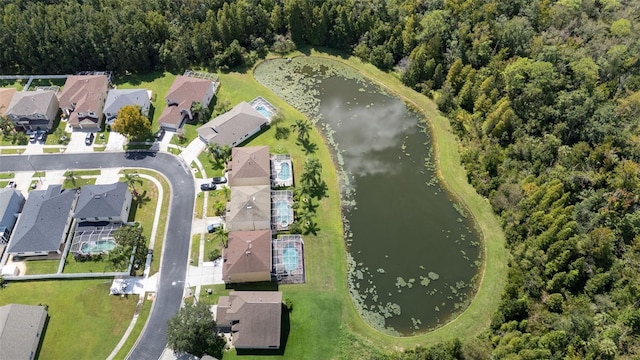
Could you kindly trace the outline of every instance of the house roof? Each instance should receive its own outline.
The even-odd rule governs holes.
[[[176,77],[165,97],[168,103],[172,104],[164,109],[158,121],[162,124],[170,124],[179,127],[182,120],[182,110],[190,110],[193,102],[202,102],[209,90],[213,85],[212,81],[198,78],[183,76]],[[210,104],[201,104],[205,107]]]
[[[138,105],[143,111],[148,109],[150,105],[149,92],[145,89],[113,89],[108,92],[104,107],[104,113],[116,114],[122,107],[130,105]]]
[[[15,93],[11,102],[6,111],[6,114],[12,114],[24,116],[39,114],[47,114],[52,103],[55,102],[57,108],[58,100],[54,91],[44,91],[38,90],[40,91],[24,91]]]
[[[159,124],[170,124],[175,126],[176,128],[180,126],[183,118],[182,116],[182,112],[186,108],[182,108],[178,105],[179,106],[166,106],[158,120]]]
[[[0,115],[5,115],[6,112],[13,97],[16,92],[16,88],[0,88]]]
[[[30,192],[21,214],[18,219],[8,246],[8,253],[40,251],[58,251],[61,240],[65,230],[68,217],[73,205],[77,190],[62,190],[61,185],[50,185],[47,190],[35,190]]]
[[[231,327],[233,335],[233,345],[238,348],[280,348],[282,301],[282,293],[275,291],[231,291],[228,297],[221,296],[219,300],[216,319],[218,324],[228,321],[222,325],[226,327],[229,322],[235,322]]]
[[[185,103],[189,110],[192,104],[192,103],[202,101],[205,96],[213,85],[212,81],[208,80],[191,77],[187,77],[181,75],[176,77],[169,90],[165,98],[168,102],[173,102],[178,104]],[[210,104],[201,104],[205,107]]]
[[[117,183],[101,185],[88,185],[82,186],[78,200],[76,205],[74,217],[79,218],[112,217],[116,217],[121,216],[123,205],[127,198],[128,188],[127,184],[122,182]]]
[[[271,271],[271,230],[259,230],[257,231],[233,231],[229,233],[228,245],[223,252],[223,279],[229,279],[235,274],[239,274]]]
[[[230,146],[236,141],[253,130],[267,123],[269,121],[250,105],[243,101],[227,112],[218,116],[197,129],[198,134],[209,143],[213,142],[222,145]]]
[[[72,125],[88,122],[95,123],[99,122],[101,116],[108,87],[108,79],[106,75],[74,75],[67,78],[62,92],[59,99],[61,109],[74,109],[69,118],[69,123]],[[90,112],[94,112],[99,119],[86,118],[82,119],[78,118],[78,113],[88,114]]]
[[[268,183],[271,171],[270,168],[270,161],[269,148],[266,146],[258,146],[254,147],[234,147],[232,150],[231,170],[229,176],[229,182],[232,186],[238,179],[257,178],[263,179]]]
[[[2,188],[0,191],[0,226],[2,226],[3,217],[5,213],[9,208],[14,201],[18,201],[22,202],[24,199],[20,192],[12,188]],[[13,221],[12,224],[13,226]]]
[[[229,211],[227,215],[227,223],[258,222],[266,221],[270,223],[271,217],[270,185],[256,185],[254,186],[239,186],[231,187],[231,197],[229,205]]]
[[[5,359],[32,359],[31,352],[38,347],[47,313],[43,306],[16,304],[8,304],[10,305],[0,306],[0,358]]]

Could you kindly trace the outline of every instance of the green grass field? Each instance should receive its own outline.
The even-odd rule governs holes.
[[[59,260],[32,260],[25,262],[26,266],[26,274],[30,275],[43,274],[53,274],[57,273],[60,262]]]
[[[31,282],[12,282],[4,289],[0,290],[0,305],[15,303],[34,305],[43,304],[48,305],[49,322],[45,331],[39,360],[56,359],[106,359],[124,333],[131,320],[137,300],[136,296],[128,297],[109,296],[110,280],[100,279],[98,280],[49,281]]]
[[[190,265],[197,266],[198,266],[199,262],[199,252],[201,236],[200,234],[196,234],[192,236],[191,240],[190,261]]]
[[[124,360],[126,356],[133,346],[142,332],[145,324],[150,314],[151,309],[153,302],[152,300],[147,300],[146,297],[142,304],[137,321],[134,327],[126,341],[121,349],[118,354],[113,358],[119,360]]]

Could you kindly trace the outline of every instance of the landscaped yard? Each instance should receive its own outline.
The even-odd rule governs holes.
[[[221,176],[223,175],[224,168],[224,164],[219,162],[214,161],[212,157],[207,149],[200,153],[198,157],[206,173],[203,178],[208,178],[212,177]]]
[[[27,268],[25,273],[29,275],[44,274],[56,274],[61,260],[33,260],[25,262]]]
[[[0,290],[0,305],[15,303],[34,305],[42,304],[48,306],[49,321],[44,333],[42,347],[38,360],[74,359],[105,359],[110,353],[123,335],[131,320],[138,298],[137,296],[121,297],[108,295],[112,279],[89,280],[12,282],[5,288]]]
[[[201,236],[200,234],[196,234],[194,235],[193,235],[191,240],[190,261],[190,265],[197,266],[198,266],[199,262],[199,252]]]

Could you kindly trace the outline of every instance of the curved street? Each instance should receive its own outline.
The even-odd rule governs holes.
[[[129,358],[139,360],[156,360],[160,357],[166,346],[166,328],[168,320],[176,314],[180,307],[183,295],[188,263],[188,257],[195,192],[194,180],[189,168],[172,155],[165,153],[146,152],[120,153],[97,153],[86,154],[63,154],[2,156],[0,163],[0,172],[62,170],[75,169],[126,168],[148,168],[162,173],[167,179],[171,188],[170,207],[165,240],[163,246],[156,297],[148,321],[140,338],[130,353]]]

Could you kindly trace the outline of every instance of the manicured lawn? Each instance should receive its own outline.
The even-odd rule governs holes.
[[[54,148],[43,148],[43,153],[46,153],[51,154],[64,152],[64,148],[58,147]]]
[[[197,218],[203,218],[204,204],[204,194],[206,193],[199,191],[201,192],[197,192],[195,204],[195,208],[194,210],[196,219]]]
[[[80,170],[76,171],[66,171],[63,175],[63,176],[67,176],[72,173],[76,175],[77,176],[86,176],[84,175],[91,176],[96,176],[101,174],[101,170]]]
[[[221,176],[223,175],[224,167],[224,163],[219,163],[213,160],[210,154],[206,148],[204,151],[200,153],[198,157],[206,173],[204,178],[212,177]]]
[[[205,236],[204,253],[203,255],[204,261],[210,261],[209,256],[210,252],[217,248],[222,252],[222,244],[220,240],[218,240],[218,239],[214,233],[206,233]]]
[[[12,282],[4,289],[0,290],[0,305],[15,303],[34,305],[43,304],[48,305],[49,320],[44,336],[39,360],[58,359],[106,359],[124,333],[131,320],[137,300],[136,296],[124,297],[108,296],[112,279],[93,280],[46,281],[34,282]]]
[[[224,284],[218,284],[212,285],[202,286],[201,291],[199,298],[199,301],[209,305],[217,304],[219,297],[228,295],[230,290],[226,288]],[[212,293],[210,296],[208,293],[208,289],[212,289]]]
[[[0,149],[0,153],[2,154],[11,155],[20,154],[25,150],[23,149]],[[0,142],[0,145],[13,145],[10,143],[6,143]]]
[[[165,96],[176,76],[176,75],[166,72],[157,72],[141,75],[129,75],[121,76],[116,79],[116,84],[119,89],[138,89],[143,88],[152,91],[152,107],[149,114],[152,121],[152,132],[156,132],[159,128],[159,124],[157,120],[166,106]]]
[[[195,161],[192,161],[190,165],[191,170],[194,175],[196,179],[202,179],[203,177],[203,175],[201,172]],[[205,174],[204,174],[205,177],[207,175]]]
[[[139,202],[140,206],[134,209],[132,204],[131,212],[135,212],[134,219],[142,224],[144,234],[149,241],[155,215],[155,209],[157,204],[158,190],[153,182],[143,178],[139,179],[143,181],[143,185],[136,184],[136,188],[139,193],[144,194],[145,189],[148,192],[142,197],[142,201]],[[150,276],[158,272],[160,264],[160,255],[162,250],[167,221],[168,211],[161,211],[157,225],[156,236],[153,251],[155,255],[152,259],[150,271]],[[152,176],[159,181],[163,189],[163,198],[162,207],[168,207],[170,196],[170,188],[164,177],[153,171],[147,170],[136,170],[140,174],[144,174]]]
[[[66,259],[66,263],[64,268],[63,273],[90,273],[109,272],[114,270],[109,262],[103,259],[101,260],[76,261],[70,251]]]
[[[192,236],[191,242],[190,261],[190,265],[197,266],[198,266],[199,262],[199,252],[201,236],[200,234],[196,234]]]
[[[215,206],[216,202],[222,201],[222,202],[226,203],[229,199],[230,190],[226,190],[224,188],[217,190],[208,192],[207,206],[207,210],[206,215],[208,217],[216,216],[215,211]],[[225,188],[228,189],[230,188]]]
[[[190,124],[185,124],[182,129],[183,133],[182,137],[177,134],[171,138],[171,144],[177,145],[185,147],[193,140],[198,137],[196,129],[202,125]]]
[[[77,176],[74,182],[68,179],[65,179],[62,185],[63,188],[66,189],[80,188],[84,185],[95,185],[96,181],[96,177],[88,178],[84,178],[80,176]]]
[[[118,353],[114,358],[120,360],[120,359],[124,360],[126,356],[133,346],[137,340],[140,335],[149,316],[150,312],[153,302],[152,300],[147,300],[146,296],[139,311],[139,315],[136,323],[132,331],[121,349]]]
[[[14,178],[15,174],[11,172],[1,172],[0,175],[0,179],[10,179]]]
[[[24,262],[27,265],[26,274],[30,275],[41,274],[53,274],[57,273],[58,267],[61,261],[57,260],[33,260],[29,261]]]

